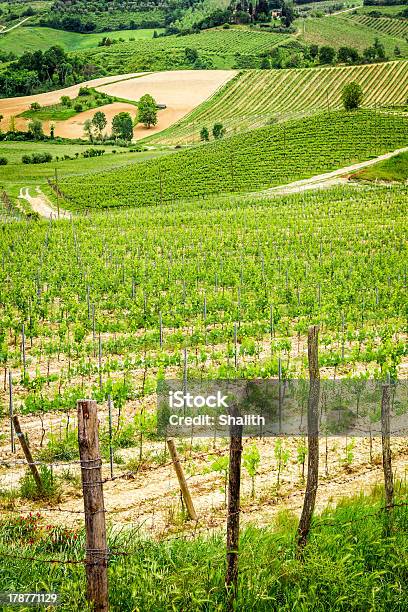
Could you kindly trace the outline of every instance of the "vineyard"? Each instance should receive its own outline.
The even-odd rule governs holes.
[[[305,178],[370,158],[406,146],[408,133],[408,119],[403,116],[361,110],[355,113],[336,112],[326,113],[299,121],[289,122],[231,137],[220,142],[200,146],[155,160],[144,162],[115,171],[88,174],[63,180],[60,185],[66,199],[65,207],[73,209],[100,208],[119,206],[139,206],[220,193],[253,191]]]
[[[343,86],[351,81],[356,81],[362,86],[364,93],[363,106],[368,107],[405,104],[408,90],[408,62],[400,61],[380,64],[329,68],[274,70],[268,71],[250,70],[242,72],[229,82],[213,96],[197,108],[185,118],[159,134],[149,138],[149,142],[158,142],[168,144],[174,144],[190,142],[198,139],[198,133],[203,125],[210,126],[220,120],[229,134],[262,126],[273,120],[279,120],[299,117],[328,109],[338,109],[341,105],[341,94]]]
[[[209,63],[208,67],[221,68],[234,68],[236,54],[243,55],[257,55],[287,41],[289,37],[283,34],[232,28],[227,30],[213,28],[199,33],[183,36],[168,36],[147,41],[140,40],[135,43],[130,42],[118,44],[111,47],[92,50],[82,53],[88,61],[96,61],[112,74],[116,72],[132,72],[143,69],[156,70],[173,69],[186,66],[186,60],[184,54],[186,48],[195,48],[202,58]]]
[[[328,45],[338,48],[344,46],[348,46],[356,48],[359,52],[363,52],[366,48],[371,46],[379,35],[378,30],[371,27],[364,23],[356,22],[347,15],[332,16],[322,19],[308,19],[302,24],[298,24],[301,31],[301,39],[309,44]],[[408,57],[408,44],[404,37],[392,35],[385,32],[381,34],[381,42],[384,46],[387,57],[391,59],[395,57],[395,47],[398,46],[403,57]]]
[[[311,323],[320,324],[319,363],[322,377],[348,377],[356,381],[389,373],[404,378],[407,374],[406,325],[407,187],[337,188],[327,192],[271,199],[212,200],[94,213],[67,221],[5,223],[2,228],[1,259],[1,358],[5,376],[0,388],[3,417],[0,478],[0,556],[7,561],[2,570],[2,583],[25,591],[36,586],[61,593],[64,611],[85,609],[83,506],[80,493],[75,404],[80,397],[92,397],[98,402],[109,549],[112,610],[164,610],[170,603],[190,609],[224,609],[222,525],[225,521],[226,440],[176,441],[199,517],[196,524],[186,520],[168,455],[155,431],[155,389],[162,379],[304,378],[307,367],[306,331]],[[271,601],[287,610],[309,600],[316,585],[325,585],[324,603],[336,610],[337,598],[366,607],[368,600],[398,606],[406,588],[394,589],[385,578],[380,589],[373,589],[381,572],[390,571],[399,585],[402,575],[401,552],[406,546],[406,484],[396,481],[394,518],[396,531],[391,540],[383,536],[383,492],[378,486],[371,495],[348,500],[314,520],[305,560],[295,558],[294,535],[304,482],[305,442],[299,439],[259,440],[255,476],[250,468],[256,454],[253,440],[245,440],[243,477],[241,567],[238,605],[245,609],[267,609]],[[346,493],[377,483],[381,472],[381,441],[332,439],[321,446],[321,509]],[[8,419],[10,397],[46,487],[46,501],[36,498],[31,477],[25,472],[22,451],[11,452]],[[404,439],[393,441],[396,473],[404,474],[406,448]],[[212,559],[205,574],[198,576],[195,568],[209,555]],[[251,519],[260,514],[267,529],[250,527]],[[292,573],[284,580],[276,578],[289,565]],[[369,565],[361,581],[361,563]],[[398,545],[398,561],[391,553]],[[191,577],[189,590],[182,585]]]
[[[356,22],[378,31],[379,33],[384,34],[384,33],[405,40],[408,35],[408,20],[401,20],[393,18],[375,18],[368,15],[354,15],[352,19]]]

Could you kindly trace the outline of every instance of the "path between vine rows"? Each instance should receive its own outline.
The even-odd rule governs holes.
[[[19,199],[25,199],[31,207],[33,211],[37,213],[41,216],[48,219],[58,219],[58,212],[38,186],[36,189],[36,196],[31,196],[29,192],[29,188],[25,187],[20,189]],[[59,214],[59,218],[71,219],[71,214],[60,208]]]
[[[287,195],[304,192],[310,190],[329,188],[336,185],[348,183],[350,175],[357,171],[393,157],[401,153],[408,152],[408,147],[404,147],[369,160],[364,161],[329,172],[317,175],[307,179],[303,179],[284,185],[279,186],[256,192],[245,193],[239,196],[240,198],[249,196],[256,197],[260,197],[280,195]],[[19,198],[24,199],[29,203],[34,212],[47,219],[56,218],[57,212],[48,199],[42,192],[38,185],[36,188],[37,195],[33,198],[29,193],[29,187],[21,188]],[[72,218],[69,212],[60,209],[60,218]]]
[[[307,179],[300,180],[287,184],[252,193],[251,195],[257,196],[286,195],[296,193],[300,193],[308,190],[315,189],[329,188],[335,185],[348,182],[350,175],[357,171],[389,159],[397,155],[408,151],[408,147],[404,147],[394,151],[381,155],[372,159],[361,162],[338,169],[330,172],[317,175]]]

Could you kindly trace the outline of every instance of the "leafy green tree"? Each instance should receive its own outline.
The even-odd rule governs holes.
[[[70,97],[66,95],[65,95],[60,98],[60,102],[63,106],[67,107],[71,107],[72,102]]]
[[[363,91],[361,85],[354,81],[349,83],[343,88],[342,93],[342,100],[345,110],[349,111],[357,109],[361,105],[363,98]]]
[[[34,139],[35,140],[42,140],[44,136],[43,128],[42,125],[41,121],[37,120],[33,120],[29,122],[28,126],[28,130],[30,134]]]
[[[101,111],[97,111],[93,117],[92,120],[92,124],[96,130],[97,130],[99,139],[102,139],[103,134],[102,134],[107,125],[107,119],[105,114]]]
[[[336,56],[336,51],[333,47],[327,46],[322,46],[319,51],[319,62],[326,65],[331,64],[333,63]]]
[[[200,133],[200,139],[205,142],[208,142],[209,140],[209,132],[208,128],[204,126],[201,130]]]
[[[261,61],[261,66],[260,64],[261,69],[269,69],[270,67],[270,61],[268,57],[264,56]]]
[[[157,124],[157,106],[155,101],[153,97],[149,94],[144,94],[140,99],[138,105],[138,122],[144,124],[148,128]]]
[[[129,113],[125,112],[121,112],[113,118],[112,123],[112,133],[115,138],[120,138],[126,141],[131,141],[133,137],[133,122],[131,117]]]
[[[213,136],[216,140],[221,139],[225,134],[226,130],[222,123],[215,123],[212,130]]]
[[[91,143],[92,141],[93,143],[93,126],[92,121],[91,119],[87,119],[84,123],[84,133]]]
[[[37,111],[41,109],[41,105],[37,102],[32,102],[30,106],[30,109],[34,111]]]

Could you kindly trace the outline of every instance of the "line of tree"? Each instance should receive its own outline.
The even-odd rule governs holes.
[[[56,45],[44,51],[39,50],[25,53],[15,61],[9,64],[6,70],[0,73],[0,96],[11,97],[19,95],[29,95],[47,84],[47,88],[54,86],[62,86],[70,85],[77,81],[89,76],[86,62],[77,55],[68,55],[60,46]]]

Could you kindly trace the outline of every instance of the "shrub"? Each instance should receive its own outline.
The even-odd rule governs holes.
[[[0,157],[0,166],[3,166],[8,164],[8,159],[5,157]]]
[[[79,113],[83,111],[83,107],[81,103],[76,103],[74,107],[74,110]]]
[[[51,162],[53,158],[51,154],[49,153],[34,153],[30,155],[23,155],[22,158],[22,163],[25,164],[37,164]]]
[[[32,102],[30,106],[31,110],[36,111],[37,111],[41,109],[41,105],[37,102]]]

